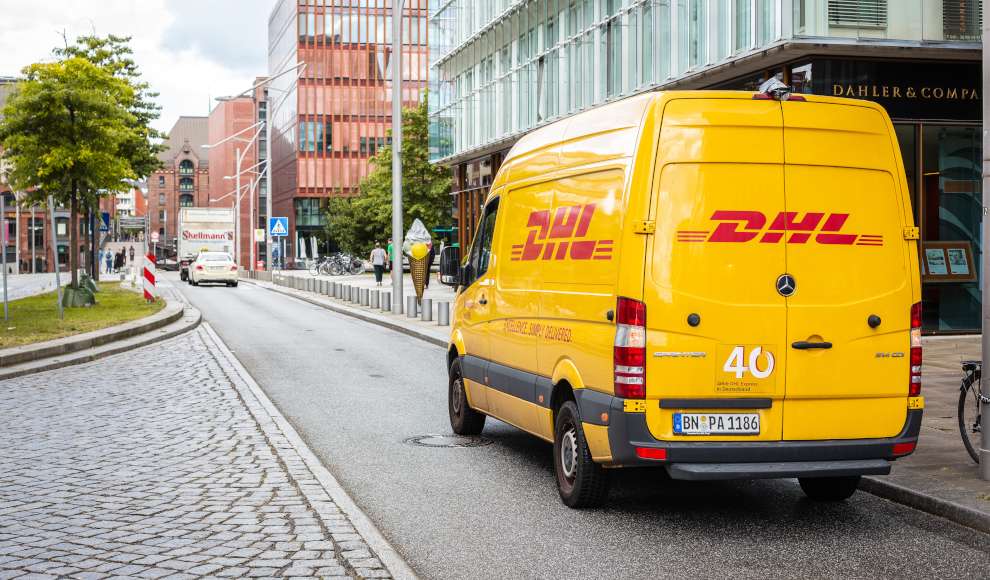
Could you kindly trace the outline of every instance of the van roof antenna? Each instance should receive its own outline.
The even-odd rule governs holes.
[[[774,77],[762,83],[758,90],[761,93],[769,95],[778,100],[787,100],[790,95],[791,89],[781,81]]]

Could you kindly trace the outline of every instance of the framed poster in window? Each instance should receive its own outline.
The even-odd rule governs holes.
[[[927,283],[932,282],[977,282],[977,265],[974,261],[974,256],[971,243],[966,241],[925,241],[922,245],[922,281]]]

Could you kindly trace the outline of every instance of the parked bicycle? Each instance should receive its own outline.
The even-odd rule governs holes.
[[[360,259],[350,255],[341,253],[325,256],[318,262],[315,261],[309,265],[309,273],[314,276],[319,275],[329,275],[333,276],[342,275],[359,275],[365,272],[364,262]]]
[[[958,407],[958,418],[960,431],[965,447],[973,460],[979,463],[979,449],[981,438],[981,417],[980,408],[983,397],[980,391],[981,367],[981,361],[963,361],[963,371],[968,373],[961,383]]]

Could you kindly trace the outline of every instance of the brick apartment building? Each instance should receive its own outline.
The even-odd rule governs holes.
[[[392,99],[392,11],[390,2],[353,2],[344,7],[325,0],[278,0],[269,18],[269,78],[304,62],[308,65],[298,83],[292,72],[274,80],[269,87],[271,98],[269,110],[277,112],[272,118],[273,215],[289,217],[287,259],[299,255],[298,240],[304,239],[310,258],[311,238],[317,238],[321,254],[327,251],[323,217],[329,195],[356,193],[356,184],[369,173],[368,159],[386,144],[385,130],[391,125]],[[415,107],[427,82],[428,61],[427,22],[428,0],[407,0],[403,15],[402,106]]]
[[[252,244],[253,229],[262,227],[265,208],[266,180],[259,179],[264,167],[258,163],[267,157],[264,139],[266,134],[264,130],[252,141],[259,128],[250,128],[261,120],[265,120],[267,101],[267,92],[265,86],[256,88],[253,95],[219,102],[209,116],[209,143],[216,144],[242,131],[240,135],[210,149],[209,178],[209,189],[210,207],[236,208],[236,199],[240,197],[240,215],[238,231],[239,267],[254,269],[258,261],[262,260],[265,254],[264,244]],[[241,192],[235,196],[236,179],[223,179],[236,176],[238,150],[243,156],[241,162]],[[262,77],[254,79],[253,86],[266,80]]]
[[[159,232],[159,248],[174,248],[177,241],[179,207],[208,207],[210,178],[209,173],[210,149],[201,147],[209,143],[209,117],[184,116],[179,118],[163,142],[168,148],[157,155],[166,167],[162,170],[152,173],[148,178],[147,211],[150,215],[150,230]]]

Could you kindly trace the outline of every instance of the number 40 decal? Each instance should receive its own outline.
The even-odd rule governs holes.
[[[775,364],[774,356],[768,351],[764,351],[762,347],[755,347],[750,353],[748,359],[748,366],[744,366],[745,359],[745,346],[735,346],[723,368],[724,372],[734,372],[737,378],[743,378],[744,373],[748,372],[758,379],[763,379],[768,377],[772,374]],[[766,356],[767,360],[766,369],[760,370],[758,366],[759,359],[761,354]]]

